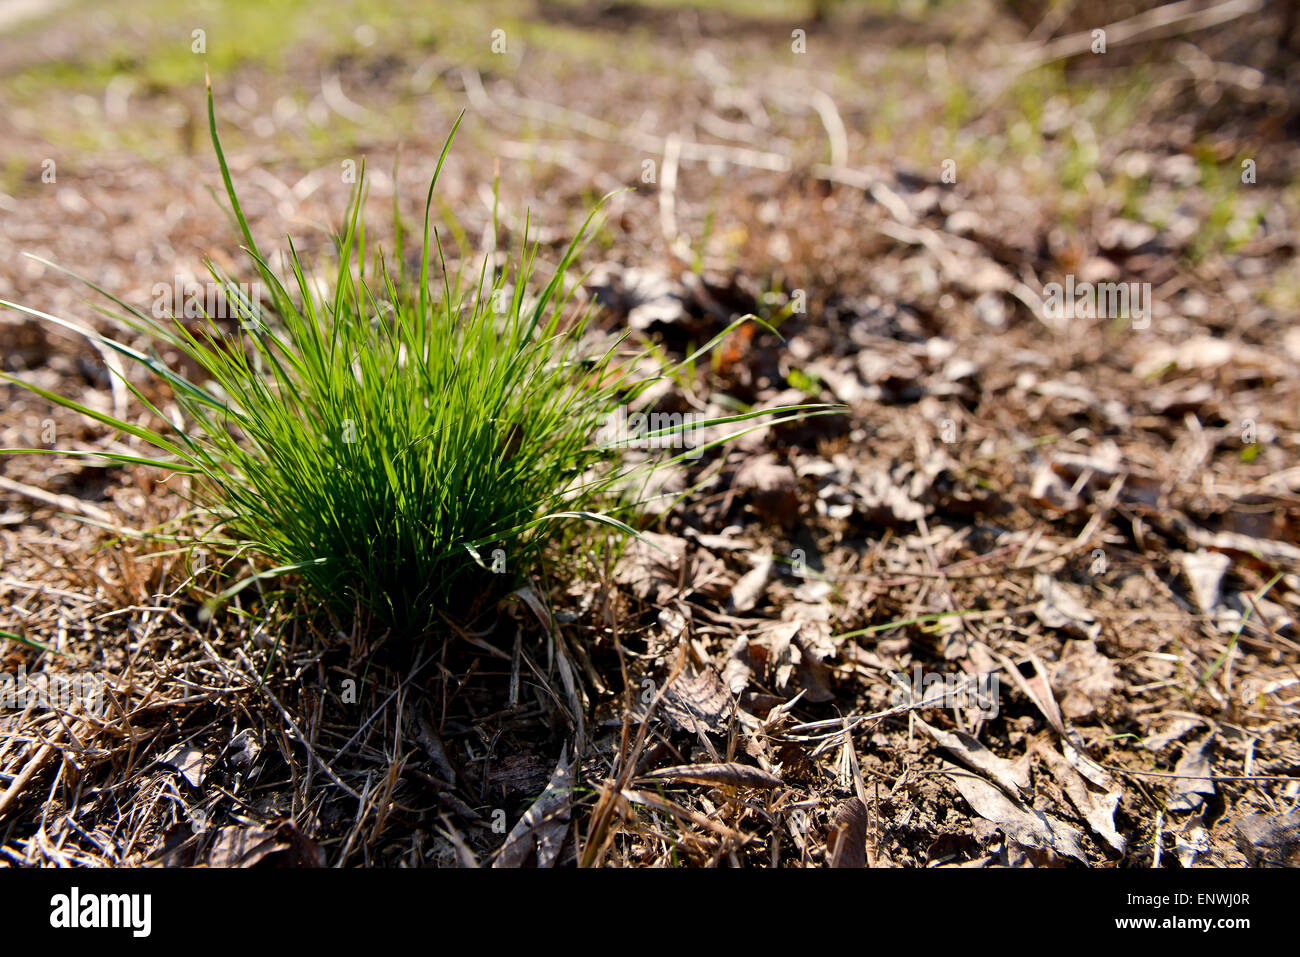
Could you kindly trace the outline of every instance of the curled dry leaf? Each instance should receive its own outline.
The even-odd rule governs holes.
[[[1201,740],[1187,745],[1174,770],[1174,774],[1183,776],[1176,779],[1173,798],[1169,805],[1170,811],[1197,811],[1202,807],[1207,797],[1212,796],[1216,791],[1214,781],[1207,778],[1213,773],[1211,760],[1215,735],[1213,730]]]
[[[644,780],[719,786],[729,786],[762,789],[773,789],[782,786],[780,778],[760,768],[730,762],[714,764],[682,765],[653,771],[642,776]]]
[[[1041,573],[1035,576],[1035,587],[1041,599],[1034,607],[1034,613],[1046,627],[1064,631],[1081,638],[1094,639],[1101,633],[1101,624],[1070,588],[1052,578],[1049,574]]]
[[[826,840],[826,866],[837,868],[863,868],[867,867],[866,843],[868,820],[867,808],[859,797],[854,796],[840,805],[828,830]]]
[[[206,756],[202,750],[187,744],[181,744],[172,749],[167,755],[159,759],[159,763],[172,768],[192,787],[199,788],[204,779],[207,761]]]
[[[1120,790],[1108,781],[1108,787],[1103,789],[1094,782],[1091,786],[1088,779],[1073,766],[1065,756],[1055,751],[1049,746],[1040,742],[1037,750],[1066,795],[1093,832],[1115,851],[1122,855],[1127,847],[1126,839],[1116,831],[1114,816],[1121,797]]]
[[[786,693],[792,693],[798,688],[805,692],[808,701],[818,703],[833,700],[835,696],[830,688],[831,670],[827,661],[835,652],[834,643],[829,641],[829,629],[819,622],[794,620],[770,623],[764,626],[759,636],[751,642],[751,646],[762,646],[766,648],[771,680],[777,689]]]
[[[987,776],[1011,796],[1019,797],[1028,792],[1030,781],[1028,758],[1024,756],[1015,761],[1009,761],[996,755],[971,735],[959,731],[950,732],[935,728],[916,715],[912,720],[941,747],[950,752],[970,768]]]
[[[772,574],[773,560],[770,555],[762,555],[756,561],[753,568],[739,579],[731,591],[730,602],[732,610],[743,613],[752,610],[762,598]]]

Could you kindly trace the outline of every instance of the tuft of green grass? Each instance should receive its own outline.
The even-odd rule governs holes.
[[[142,366],[169,387],[183,420],[171,423],[130,380],[124,383],[151,414],[157,427],[114,417],[7,374],[0,376],[142,442],[151,454],[62,453],[153,466],[192,476],[193,497],[212,521],[201,542],[236,555],[256,553],[265,569],[222,592],[222,600],[258,578],[296,574],[311,598],[344,619],[355,612],[408,638],[427,633],[444,614],[462,614],[534,568],[549,544],[566,529],[606,525],[632,535],[637,504],[625,490],[647,469],[676,465],[691,452],[629,465],[626,436],[601,442],[599,432],[621,406],[632,407],[652,381],[632,375],[641,357],[628,355],[621,338],[598,350],[586,333],[591,312],[574,308],[568,274],[596,210],[565,251],[553,275],[530,295],[538,247],[524,239],[514,270],[483,267],[473,282],[449,272],[429,216],[437,180],[456,132],[452,127],[429,186],[418,276],[406,275],[398,220],[393,273],[381,251],[365,263],[364,172],[336,241],[328,293],[290,241],[282,277],[257,247],[239,203],[220,142],[209,84],[209,125],[224,184],[262,294],[208,263],[208,270],[239,321],[233,330],[205,312],[199,321],[150,316],[82,278],[122,311],[106,313],[156,346],[150,353],[39,310],[0,300],[1,304],[77,332]],[[760,425],[835,410],[812,405],[718,417],[703,426],[764,418]],[[188,378],[160,361],[157,345],[174,348],[202,372]],[[679,369],[710,350],[746,316],[681,362]],[[663,442],[685,424],[649,433]],[[5,449],[0,452],[51,452],[47,449]],[[436,254],[441,277],[429,275]]]

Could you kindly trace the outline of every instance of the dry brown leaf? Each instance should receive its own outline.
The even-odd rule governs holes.
[[[1071,720],[1078,721],[1093,717],[1122,689],[1123,685],[1118,676],[1115,662],[1099,652],[1093,640],[1068,641],[1061,660],[1055,667],[1052,677],[1053,688],[1060,697],[1060,706],[1064,715]]]
[[[1008,845],[1015,844],[1022,848],[1054,855],[1066,855],[1086,863],[1081,833],[1053,816],[1032,808],[1025,808],[1014,802],[995,786],[963,769],[944,762],[945,774],[976,813],[999,826],[1007,837]]]
[[[678,730],[696,734],[702,730],[717,734],[725,731],[735,710],[734,699],[716,672],[710,665],[688,660],[682,671],[665,692],[662,705],[663,713]]]
[[[1101,633],[1101,625],[1076,594],[1075,590],[1056,580],[1048,573],[1040,573],[1035,576],[1035,589],[1040,598],[1034,607],[1034,613],[1046,627],[1068,632],[1082,638],[1095,639]]]
[[[213,867],[252,867],[262,862],[290,867],[323,867],[325,863],[324,851],[302,833],[290,819],[271,826],[231,826],[219,828],[210,847],[206,865]],[[274,855],[283,855],[274,860],[270,860]]]
[[[1173,811],[1197,811],[1204,805],[1206,798],[1215,794],[1215,782],[1207,777],[1213,774],[1212,758],[1215,734],[1212,730],[1202,740],[1187,744],[1174,770],[1174,774],[1187,776],[1176,779],[1174,786],[1174,795],[1168,806]]]
[[[1274,866],[1300,867],[1300,812],[1293,811],[1287,814],[1275,814],[1257,813],[1239,816],[1233,822],[1238,845],[1254,866]]]
[[[614,578],[617,583],[627,588],[640,600],[657,605],[664,605],[678,592],[687,543],[684,539],[669,535],[646,532],[628,542],[615,571]]]
[[[1126,839],[1115,829],[1114,816],[1121,798],[1121,791],[1112,784],[1109,789],[1103,790],[1090,787],[1088,781],[1062,754],[1058,753],[1045,743],[1038,742],[1037,750],[1066,795],[1093,832],[1121,856],[1125,851],[1127,844]]]
[[[841,804],[828,830],[826,840],[826,866],[837,868],[863,868],[867,867],[866,843],[868,820],[868,812],[863,802],[855,796]]]
[[[750,657],[749,641],[747,636],[741,635],[732,642],[722,671],[721,680],[732,695],[741,695],[747,688],[752,676]]]
[[[760,555],[755,563],[754,567],[737,581],[731,592],[730,603],[732,610],[742,613],[750,611],[759,603],[771,578],[773,567],[773,559],[771,555]]]
[[[733,488],[747,493],[756,511],[766,519],[788,527],[798,520],[800,499],[797,479],[793,470],[787,465],[780,463],[772,452],[748,457],[737,471],[732,481]]]
[[[797,621],[768,622],[751,644],[766,648],[769,674],[773,684],[779,690],[789,694],[801,688],[808,701],[818,703],[833,700],[835,696],[830,687],[831,669],[825,661],[835,653],[834,645],[829,640],[829,630],[823,622]]]
[[[493,862],[493,867],[523,867],[534,854],[538,868],[552,868],[560,856],[568,830],[578,763],[577,758],[569,759],[566,746],[544,791],[511,830]]]
[[[1020,797],[1027,793],[1030,785],[1029,761],[1026,755],[1012,761],[999,757],[970,735],[960,731],[950,732],[935,728],[926,722],[918,714],[913,716],[914,722],[941,747],[948,751],[973,770],[986,775],[1013,797]]]
[[[201,785],[205,775],[207,762],[205,753],[200,749],[187,744],[179,744],[158,762],[172,768],[191,786],[197,788]]]
[[[1148,737],[1143,741],[1144,747],[1153,752],[1158,752],[1171,743],[1179,739],[1193,729],[1203,726],[1205,723],[1202,719],[1195,717],[1174,718],[1162,732]]]

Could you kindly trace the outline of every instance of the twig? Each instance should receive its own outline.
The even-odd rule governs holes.
[[[678,171],[681,154],[682,138],[680,134],[674,133],[665,138],[663,150],[663,164],[661,169],[658,195],[660,226],[664,239],[669,249],[681,258],[689,259],[690,249],[678,234],[675,202]]]
[[[846,129],[835,103],[828,94],[820,90],[814,90],[810,98],[810,104],[817,113],[827,132],[830,144],[830,162],[833,167],[846,167],[848,162],[848,146]]]
[[[0,488],[56,508],[69,512],[76,512],[111,526],[116,526],[113,517],[103,509],[70,495],[54,493],[0,476]]]

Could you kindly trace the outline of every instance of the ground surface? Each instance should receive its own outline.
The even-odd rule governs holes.
[[[779,324],[784,340],[748,326],[691,376],[664,386],[664,409],[707,411],[815,399],[843,402],[849,413],[748,436],[681,475],[647,532],[656,543],[539,576],[519,599],[418,649],[391,647],[359,627],[332,632],[274,581],[209,622],[196,613],[217,584],[196,552],[167,540],[187,509],[176,479],[57,456],[0,459],[0,673],[103,674],[109,703],[103,718],[38,709],[0,711],[0,860],[8,864],[498,864],[987,866],[995,863],[1173,867],[1297,862],[1300,540],[1300,365],[1296,23],[1278,3],[1203,29],[1183,20],[1149,33],[1112,25],[1105,54],[1090,53],[1091,31],[1135,12],[1118,4],[872,4],[632,5],[550,1],[435,13],[423,6],[214,3],[180,15],[166,5],[0,5],[0,298],[97,323],[78,286],[24,252],[71,267],[135,304],[239,255],[204,128],[203,70],[210,67],[233,171],[260,244],[323,251],[348,199],[347,166],[366,158],[377,225],[393,198],[414,224],[437,151],[458,111],[469,110],[438,195],[454,257],[475,255],[491,222],[494,176],[508,235],[517,240],[525,210],[552,258],[602,194],[620,188],[584,260],[607,329],[628,327],[677,357],[747,311]],[[12,311],[0,311],[2,368],[95,407],[141,413],[92,348]],[[15,387],[0,384],[0,447],[103,448],[128,443]],[[1054,317],[1041,306],[1049,282],[1150,283],[1150,314]],[[936,695],[926,676],[995,692],[992,711]]]

